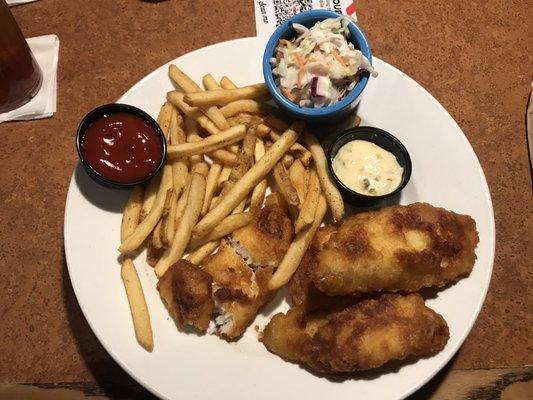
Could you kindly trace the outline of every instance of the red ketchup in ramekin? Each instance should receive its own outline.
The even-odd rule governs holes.
[[[103,110],[95,115],[88,114],[89,120],[82,122],[78,140],[78,149],[83,162],[91,174],[107,183],[125,186],[141,183],[154,175],[162,164],[165,152],[164,138],[156,122],[146,115],[126,111],[122,112],[113,105],[109,105],[114,109],[111,113]]]

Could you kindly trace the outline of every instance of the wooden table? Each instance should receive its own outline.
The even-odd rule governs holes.
[[[80,118],[95,106],[115,100],[132,85],[161,64],[192,50],[221,41],[255,35],[253,1],[225,1],[221,0],[145,2],[134,0],[69,0],[45,0],[11,9],[27,37],[55,33],[60,39],[57,112],[51,119],[1,124],[0,179],[0,293],[0,398],[80,398],[91,395],[127,398],[145,398],[150,395],[125,374],[102,348],[82,315],[68,279],[63,250],[63,213],[68,183],[77,159],[73,136]],[[489,294],[474,329],[457,355],[438,376],[413,397],[419,399],[491,399],[496,398],[519,399],[532,392],[533,361],[532,342],[532,235],[533,229],[531,179],[524,124],[526,105],[531,83],[533,45],[530,1],[394,1],[357,1],[359,21],[369,36],[375,54],[410,75],[433,94],[453,116],[469,139],[482,164],[489,183],[495,211],[497,231],[496,260]]]

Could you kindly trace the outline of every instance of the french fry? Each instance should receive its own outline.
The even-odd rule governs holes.
[[[230,176],[230,180],[235,182],[243,176],[250,167],[253,161],[254,154],[256,142],[257,138],[253,130],[248,130],[245,136],[243,141],[241,150],[239,155],[237,164],[233,167]]]
[[[220,86],[224,89],[235,89],[238,87],[226,76],[221,77]]]
[[[183,93],[177,91],[167,92],[167,99],[182,112],[187,116],[193,119],[198,122],[198,124],[210,134],[214,135],[220,132],[220,129],[216,126],[214,122],[204,114],[200,108],[190,106],[183,101],[184,95]]]
[[[157,195],[158,189],[160,185],[161,177],[161,172],[159,174],[152,178],[146,187],[143,199],[143,201],[139,218],[139,222],[143,221],[151,210]]]
[[[230,175],[232,170],[232,168],[227,165],[222,169],[217,182],[217,190],[222,190],[222,189],[227,180],[228,181]]]
[[[149,313],[140,281],[134,265],[130,258],[126,257],[122,260],[121,273],[121,277],[124,285],[130,308],[136,337],[139,344],[148,351],[151,352],[154,346],[153,337]]]
[[[263,202],[266,191],[268,184],[268,180],[264,179],[260,182],[254,188],[251,196],[250,205],[250,210],[255,213],[260,209]],[[255,162],[257,162],[262,158],[265,153],[265,148],[264,143],[262,139],[257,139],[255,148],[254,153]]]
[[[264,117],[265,123],[271,127],[281,132],[283,132],[287,129],[288,125],[284,120],[274,115],[272,115],[275,111],[276,110],[271,110],[268,115]]]
[[[230,167],[236,165],[238,159],[237,155],[229,151],[223,149],[219,149],[212,152],[208,154],[208,155],[220,163],[226,165]]]
[[[324,196],[321,196],[319,201],[314,220],[311,226],[299,232],[295,237],[288,250],[279,265],[278,268],[268,283],[268,287],[271,291],[277,289],[287,283],[294,273],[300,263],[324,217],[327,210],[327,204]]]
[[[246,128],[243,124],[238,126],[232,127],[216,135],[210,136],[197,142],[167,146],[167,156],[171,158],[177,158],[207,153],[225,147],[230,144],[235,143],[243,139],[246,134]]]
[[[287,169],[289,169],[294,161],[294,157],[290,154],[285,154],[283,157],[281,162],[283,166]]]
[[[227,216],[253,189],[272,169],[283,156],[292,144],[296,142],[300,133],[304,126],[302,122],[296,122],[272,145],[261,159],[249,169],[243,177],[218,201],[216,206],[206,214],[193,230],[193,237],[202,237],[212,230],[220,220]]]
[[[157,120],[158,123],[160,127],[164,134],[164,135],[168,143],[169,135],[169,130],[172,112],[174,107],[169,102],[165,102],[162,106],[159,113]]]
[[[291,216],[296,217],[299,204],[299,200],[297,192],[291,182],[287,171],[282,163],[277,163],[274,167],[273,172],[273,176],[276,183],[279,189],[279,191],[283,196],[288,205]]]
[[[245,198],[232,210],[231,214],[238,214],[243,212],[246,207],[247,199]]]
[[[237,165],[238,156],[230,151],[223,149],[219,149],[208,153],[210,157],[231,169],[231,166]],[[192,143],[199,142],[204,139],[196,133],[192,133],[188,135],[188,142]],[[191,164],[194,164],[203,160],[203,155],[195,155],[190,157]]]
[[[192,177],[186,205],[183,216],[180,221],[178,228],[175,233],[171,247],[164,252],[155,267],[156,276],[161,277],[171,265],[178,261],[182,257],[191,237],[191,232],[199,217],[202,206],[205,193],[206,182],[204,176],[197,173],[193,173]]]
[[[252,128],[256,129],[258,125],[263,123],[264,121],[262,117],[258,115],[253,115],[245,113],[241,113],[236,116],[228,118],[228,123],[232,126],[243,124],[247,126],[248,128]]]
[[[313,167],[309,174],[309,181],[308,188],[306,196],[299,213],[298,217],[294,225],[295,227],[295,233],[297,233],[309,226],[313,223],[320,196],[321,190],[319,179],[315,169]]]
[[[182,116],[176,109],[177,108],[172,107],[172,113],[170,121],[169,130],[169,141],[171,145],[175,145],[187,142],[186,141],[186,136],[185,132],[183,128],[184,124],[184,120]]]
[[[172,80],[173,80],[182,88],[185,93],[199,92],[201,89],[190,77],[177,67],[174,65],[170,65],[169,70],[169,74]],[[209,107],[205,110],[205,114],[208,116],[218,129],[224,130],[229,128],[229,125],[217,107]]]
[[[260,210],[263,202],[268,184],[267,180],[263,179],[253,190],[250,202],[250,210],[254,213]]]
[[[209,209],[213,195],[216,189],[218,179],[220,175],[222,169],[222,165],[218,162],[214,162],[211,166],[209,170],[206,180],[206,192],[201,212],[201,216],[205,215],[209,210]]]
[[[175,217],[175,226],[179,226],[179,224],[183,215],[187,202],[190,189],[190,185],[193,173],[191,172],[189,179],[185,188],[181,196],[178,200],[177,203]]]
[[[205,107],[222,104],[226,104],[232,101],[243,99],[255,99],[267,96],[268,94],[268,90],[263,82],[258,84],[251,85],[235,89],[225,89],[203,92],[187,93],[183,99],[183,101],[193,107]]]
[[[201,238],[192,238],[187,249],[191,251],[209,242],[220,239],[240,228],[251,223],[253,216],[251,212],[242,212],[244,213],[232,214],[223,219],[210,233]]]
[[[198,163],[197,163],[192,166],[191,173],[198,173],[205,177],[207,177],[209,170],[209,164],[203,161]]]
[[[289,176],[292,184],[296,190],[298,195],[299,200],[299,204],[302,205],[305,199],[308,185],[308,173],[302,163],[299,159],[295,159],[289,169]]]
[[[164,248],[157,249],[153,246],[152,242],[152,238],[150,235],[147,240],[147,245],[146,260],[149,266],[153,267],[152,268],[156,265],[164,250]]]
[[[232,168],[229,178],[224,187],[220,195],[222,197],[229,191],[234,184],[236,182],[249,170],[253,160],[255,147],[256,137],[255,133],[249,130],[245,137],[243,141],[242,148],[238,158],[237,164]]]
[[[167,199],[169,204],[165,207],[162,219],[163,222],[162,227],[162,231],[161,238],[163,243],[165,247],[169,247],[172,243],[175,231],[175,225],[177,204],[178,200],[176,190],[172,190],[167,196]]]
[[[162,214],[165,202],[167,191],[172,188],[172,168],[170,164],[164,165],[160,185],[157,193],[156,198],[150,211],[146,217],[136,228],[134,232],[123,241],[119,248],[120,253],[130,252],[133,251],[139,247],[154,228],[158,222]]]
[[[192,118],[186,116],[184,127],[185,125],[186,137],[186,143],[191,143],[199,141],[202,139],[199,134],[197,122]],[[204,161],[204,155],[194,155],[189,158],[190,164],[193,165],[199,162]]]
[[[217,201],[218,201],[218,196],[213,196],[213,197],[210,204],[209,210],[210,210],[215,206]]]
[[[262,123],[257,125],[257,131],[256,133],[258,137],[263,138],[270,134],[271,129],[266,125]]]
[[[261,112],[263,108],[262,104],[254,100],[248,99],[239,100],[233,101],[227,104],[220,108],[221,113],[227,118],[235,116],[241,113],[257,114]]]
[[[162,236],[162,226],[163,222],[161,218],[156,225],[153,231],[151,236],[152,242],[153,247],[156,249],[160,249],[164,247],[163,245]]]
[[[203,76],[202,81],[203,84],[206,90],[217,90],[221,89],[221,87],[214,78],[211,74],[207,74]]]
[[[213,253],[213,252],[220,244],[220,240],[215,240],[217,241],[208,242],[203,245],[199,247],[194,251],[189,254],[186,258],[187,260],[196,265],[200,265],[205,258],[206,257]]]
[[[309,166],[311,159],[312,161],[312,156],[309,150],[307,149],[299,143],[297,142],[293,146],[292,145],[290,150],[293,152],[300,154],[300,158],[302,162],[305,166]],[[274,140],[278,140],[280,135],[276,132],[271,130],[268,135]]]
[[[176,196],[179,196],[186,185],[188,177],[188,170],[187,163],[183,160],[175,160],[172,164],[173,186]],[[170,144],[173,145],[181,144],[186,142],[186,136],[182,127],[184,122],[182,116],[178,113],[176,109],[173,109],[173,114],[172,114],[169,132]]]
[[[139,223],[139,219],[143,202],[144,192],[144,188],[141,186],[135,186],[132,190],[128,199],[125,205],[122,218],[121,229],[121,242],[123,242],[128,236],[132,234]]]
[[[179,86],[180,86],[183,91],[187,93],[196,92],[200,91],[201,89],[190,77],[175,65],[171,64],[169,67],[169,75],[172,80]]]
[[[331,179],[327,170],[327,165],[326,157],[322,148],[316,137],[308,133],[306,133],[304,137],[307,145],[313,157],[320,183],[327,200],[333,216],[336,221],[339,222],[343,219],[344,213],[344,203],[339,191]]]

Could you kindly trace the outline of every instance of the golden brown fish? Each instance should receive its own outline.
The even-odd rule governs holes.
[[[233,232],[231,236],[231,243],[235,250],[251,265],[255,267],[264,266],[271,266],[276,267],[284,256],[289,246],[294,235],[294,230],[293,225],[281,206],[276,204],[272,204],[264,207],[255,215],[253,221],[249,224]]]
[[[216,305],[216,311],[219,315],[215,319],[212,329],[216,334],[228,339],[235,339],[239,337],[255,317],[257,313],[267,300],[269,291],[267,285],[274,271],[287,250],[294,234],[293,225],[281,206],[275,204],[271,204],[262,208],[254,217],[251,223],[246,226],[235,231],[228,239],[223,241],[216,253],[206,258],[203,268],[213,278],[213,295]]]
[[[292,306],[299,306],[307,312],[319,309],[322,310],[343,307],[353,302],[356,297],[350,296],[329,296],[319,291],[314,284],[311,278],[311,272],[316,266],[318,262],[318,256],[324,245],[335,232],[337,227],[330,225],[326,225],[318,230],[297,269],[288,284],[288,291]]]
[[[402,360],[409,356],[428,356],[436,354],[445,346],[449,337],[447,324],[441,316],[425,306],[424,301],[419,294],[402,295],[394,294],[385,294],[375,299],[363,300],[342,310],[327,313],[319,312],[308,314],[300,307],[291,308],[285,315],[281,313],[274,316],[265,329],[262,341],[268,349],[286,360],[303,364],[317,371],[328,373],[360,371],[375,368],[393,360]]]
[[[395,291],[414,292],[425,286],[442,286],[470,273],[476,260],[475,249],[479,240],[475,222],[470,216],[461,215],[423,203],[416,203],[408,206],[394,206],[355,215],[346,220],[324,246],[318,257],[318,264],[311,272],[312,280],[319,290],[329,295],[344,295],[364,292]]]
[[[214,302],[212,298],[212,281],[211,276],[195,265],[186,260],[180,260],[171,266],[160,279],[157,286],[161,297],[164,301],[172,318],[174,319],[180,328],[186,325],[191,325],[201,331],[207,330],[214,307]]]
[[[213,279],[213,295],[216,306],[216,311],[219,315],[215,319],[215,324],[212,332],[227,339],[235,339],[240,336],[255,317],[261,306],[265,303],[268,293],[267,284],[273,272],[273,267],[260,268],[255,272],[229,244],[223,241],[217,252],[206,259],[203,268]]]

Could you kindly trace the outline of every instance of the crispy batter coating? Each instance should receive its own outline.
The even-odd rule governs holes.
[[[191,325],[201,331],[206,331],[214,308],[214,302],[212,298],[212,281],[211,276],[198,267],[186,260],[181,259],[170,267],[160,279],[157,286],[161,296],[167,306],[169,313],[181,329],[184,325]]]
[[[475,222],[470,216],[461,215],[423,203],[416,203],[408,206],[394,206],[355,215],[346,220],[325,245],[319,256],[318,264],[311,273],[313,281],[319,290],[330,295],[343,295],[361,292],[398,291],[414,292],[425,286],[442,286],[471,272],[476,258],[475,248],[479,240]]]
[[[337,308],[346,306],[354,301],[355,297],[351,296],[329,296],[319,291],[314,284],[311,278],[311,271],[315,268],[318,263],[318,256],[324,245],[336,231],[336,227],[332,225],[327,225],[318,230],[297,269],[288,284],[288,291],[292,306],[299,306],[307,312],[320,309],[320,310]]]
[[[251,223],[233,232],[232,238],[235,249],[254,266],[277,266],[286,252],[294,235],[294,228],[283,208],[276,204],[272,204],[264,207],[255,215]]]
[[[273,272],[273,267],[260,268],[255,272],[246,263],[241,256],[237,254],[229,244],[223,241],[217,253],[206,258],[203,268],[213,278],[213,295],[221,316],[217,317],[215,333],[227,339],[236,339],[241,335],[254,318],[261,306],[266,302],[268,293],[267,284]]]
[[[286,360],[300,363],[318,371],[327,373],[361,371],[378,367],[392,360],[401,360],[409,356],[428,356],[438,353],[445,345],[449,337],[448,327],[444,319],[438,314],[426,307],[421,296],[417,294],[404,295],[386,294],[375,299],[363,300],[342,310],[327,313],[319,312],[308,314],[300,307],[291,308],[286,315],[281,313],[274,316],[265,329],[262,341],[268,349]]]

